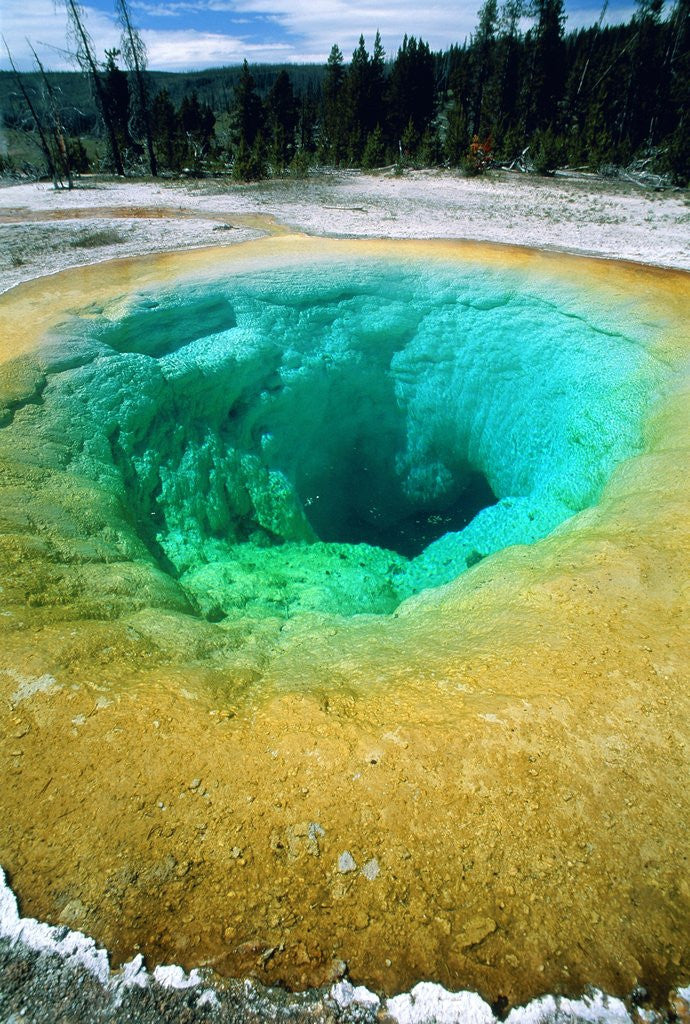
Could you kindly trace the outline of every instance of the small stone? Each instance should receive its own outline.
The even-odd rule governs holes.
[[[376,879],[380,873],[380,867],[376,858],[372,858],[363,865],[362,873],[370,882]]]
[[[307,852],[312,856],[319,857],[321,852],[320,841],[325,835],[325,829],[319,823],[313,822],[308,825]]]
[[[190,783],[189,788],[191,790],[195,790],[199,788],[201,784],[201,779],[197,778],[196,778]]]
[[[347,966],[346,962],[340,959],[335,959],[331,965],[329,973],[329,979],[332,981],[337,981],[344,977],[347,972]]]
[[[238,859],[241,857],[242,851],[239,847],[235,846],[231,850],[230,854],[233,859]]]
[[[671,1009],[680,1024],[690,1024],[690,1001],[688,989],[674,990],[671,994],[669,1001]]]
[[[60,923],[73,927],[82,927],[85,919],[88,913],[87,907],[78,899],[73,899],[68,902],[62,910],[59,916]]]
[[[345,874],[356,870],[357,865],[353,857],[349,851],[345,851],[338,857],[338,871],[343,874]]]
[[[461,947],[466,948],[474,946],[479,944],[483,941],[497,929],[497,924],[493,919],[486,917],[471,919],[464,927],[462,931],[460,943]]]

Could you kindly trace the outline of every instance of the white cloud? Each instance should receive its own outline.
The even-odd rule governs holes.
[[[405,33],[424,38],[433,49],[443,49],[473,33],[481,0],[434,0],[423,7],[418,0],[320,0],[319,4],[293,0],[134,0],[133,9],[148,21],[153,16],[166,19],[176,27],[161,29],[149,27],[141,33],[146,43],[152,68],[179,70],[238,63],[246,57],[250,62],[324,62],[333,43],[338,42],[348,60],[362,32],[370,49],[378,29],[389,57],[395,55]],[[20,69],[31,68],[32,60],[24,38],[29,36],[47,66],[57,69],[72,67],[67,54],[66,16],[63,5],[49,0],[2,0],[2,31]],[[118,44],[119,30],[114,16],[85,5],[86,22],[98,54]],[[574,2],[568,18],[568,28],[576,28],[596,22],[598,12]],[[216,16],[228,13],[228,32],[205,30],[205,14],[212,12]],[[609,12],[607,23],[626,20],[632,13],[632,5]],[[260,40],[261,25],[272,25],[264,40]],[[6,57],[0,66],[8,67]]]
[[[18,68],[26,70],[33,66],[33,59],[27,46],[26,37],[32,42],[40,58],[47,67],[57,70],[68,70],[76,67],[69,57],[70,46],[67,33],[67,17],[64,7],[47,0],[2,0],[1,30]],[[120,32],[114,16],[110,17],[99,10],[85,6],[84,10],[87,29],[93,41],[96,54],[101,55],[105,49],[118,46]],[[9,66],[3,47],[3,58],[0,62],[2,69]]]
[[[353,3],[346,0],[323,0],[318,4],[298,4],[290,0],[236,0],[234,7],[238,12],[271,15],[290,34],[307,39],[311,48],[317,49],[325,56],[334,42],[338,42],[347,58],[356,46],[360,33],[364,34],[370,47],[377,30],[381,32],[384,45],[389,53],[395,53],[405,33],[423,38],[435,49],[446,48],[451,42],[461,41],[473,30],[481,0],[444,0],[423,5],[417,0],[380,0],[374,3],[362,2]],[[210,0],[221,4],[224,0]]]
[[[204,8],[268,16],[292,36],[305,40],[310,51],[319,53],[324,60],[333,42],[339,43],[347,59],[357,44],[360,33],[364,34],[370,49],[377,29],[381,32],[383,42],[389,56],[395,55],[404,35],[421,37],[435,50],[445,50],[451,43],[464,41],[476,28],[478,11],[483,0],[438,0],[425,4],[415,0],[322,0],[317,5],[291,0],[198,0]],[[568,15],[567,28],[571,29],[593,24],[597,19],[600,10],[581,6],[570,8],[566,5]],[[608,24],[628,20],[635,6],[631,4],[623,11],[609,9],[606,19]]]
[[[162,18],[172,17],[177,18],[189,10],[189,4],[185,3],[158,3],[136,2],[130,4],[131,9],[135,22],[138,15],[144,14]]]
[[[141,34],[147,47],[150,67],[172,70],[184,70],[241,63],[245,58],[250,62],[280,63],[293,60],[293,47],[286,43],[277,42],[272,44],[249,44],[241,38],[185,29],[166,31],[145,31]]]

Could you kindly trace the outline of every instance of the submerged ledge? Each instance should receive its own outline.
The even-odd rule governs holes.
[[[154,573],[144,548],[127,560],[106,557],[121,505],[78,473],[65,477],[60,433],[40,430],[40,392],[28,362],[7,408],[38,426],[2,465],[3,508],[0,691],[6,710],[3,767],[11,781],[1,795],[5,827],[0,854],[29,913],[96,935],[121,963],[141,948],[151,963],[174,962],[301,987],[322,984],[344,960],[351,977],[389,995],[428,977],[514,1007],[547,990],[577,995],[589,984],[623,996],[639,984],[661,998],[687,972],[688,894],[682,883],[686,836],[687,610],[681,587],[690,531],[687,502],[687,276],[479,246],[420,243],[343,243],[295,238],[252,244],[232,252],[200,253],[113,265],[20,290],[4,303],[7,354],[30,356],[46,332],[97,295],[99,305],[147,284],[185,282],[228,272],[362,255],[503,265],[551,290],[591,289],[593,310],[620,309],[642,324],[652,352],[670,375],[665,397],[645,416],[642,451],[616,468],[595,503],[539,543],[500,551],[443,588],[424,591],[390,616],[309,616],[230,627],[191,617],[169,576]],[[56,469],[40,464],[52,452]]]
[[[29,446],[34,467],[53,470],[57,456],[50,445],[43,455],[26,435],[60,438],[58,458],[72,481],[87,480],[121,505],[125,515],[110,519],[117,538],[80,544],[78,555],[102,561],[142,563],[142,544],[159,569],[178,584],[180,603],[212,622],[291,617],[308,613],[333,615],[388,614],[416,593],[451,582],[483,559],[510,545],[532,543],[594,503],[617,465],[641,452],[643,423],[670,383],[668,365],[654,353],[653,332],[618,304],[610,309],[577,289],[544,289],[511,269],[388,256],[313,260],[307,253],[299,267],[275,266],[167,288],[143,288],[109,302],[91,302],[46,336],[37,361],[5,364],[20,380],[6,414],[5,452]],[[35,372],[23,397],[17,388]]]

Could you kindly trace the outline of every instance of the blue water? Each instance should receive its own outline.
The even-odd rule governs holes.
[[[179,578],[200,613],[213,620],[318,611],[332,613],[390,612],[411,593],[449,581],[505,545],[534,542],[598,498],[615,465],[641,449],[643,418],[664,380],[644,330],[631,312],[607,307],[600,299],[551,282],[526,282],[516,274],[463,265],[363,261],[279,269],[131,296],[96,317],[74,317],[55,337],[47,356],[59,370],[45,396],[45,410],[74,439],[71,471],[90,473],[121,495],[139,535],[161,567]]]

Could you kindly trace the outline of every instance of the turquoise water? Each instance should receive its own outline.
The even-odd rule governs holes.
[[[127,520],[157,564],[180,581],[199,613],[214,621],[302,612],[385,613],[422,588],[443,584],[507,544],[533,542],[597,499],[614,466],[640,449],[642,420],[664,377],[633,314],[605,308],[583,293],[523,281],[513,274],[463,266],[363,262],[270,270],[135,296],[72,319],[57,332],[46,352],[49,382],[43,394],[43,430],[69,450],[66,469],[104,483],[121,500]]]

